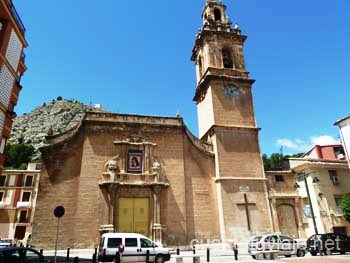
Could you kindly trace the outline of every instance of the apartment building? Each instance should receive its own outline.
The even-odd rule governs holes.
[[[39,187],[40,172],[41,166],[39,163],[29,163],[27,170],[4,170],[0,178],[0,238],[15,238],[19,240],[27,240],[32,231],[32,227],[37,195]]]
[[[1,175],[5,158],[4,153],[6,142],[10,135],[12,124],[12,120],[16,115],[14,111],[14,108],[17,103],[20,92],[22,88],[20,81],[22,76],[26,70],[25,61],[25,56],[22,50],[27,47],[27,43],[25,39],[25,28],[11,0],[0,0],[0,175]]]

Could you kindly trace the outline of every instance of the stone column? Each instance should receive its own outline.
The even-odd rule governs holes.
[[[150,171],[150,146],[149,144],[145,144],[144,149],[144,173],[148,174]]]
[[[117,207],[117,203],[119,195],[119,190],[116,185],[111,185],[112,190],[111,193],[110,213],[110,223],[114,225],[114,229],[116,230],[117,222],[116,213]]]
[[[119,147],[121,148],[120,153],[121,151],[120,160],[120,165],[121,163],[120,169],[121,173],[125,173],[126,172],[126,168],[125,166],[127,161],[126,159],[127,157],[126,146],[127,145],[123,144]]]
[[[153,225],[157,223],[157,208],[158,198],[156,193],[153,193]]]
[[[160,198],[161,188],[156,186],[154,186],[153,189],[153,214],[153,219],[152,234],[153,240],[158,242],[162,243],[162,228],[160,218]]]

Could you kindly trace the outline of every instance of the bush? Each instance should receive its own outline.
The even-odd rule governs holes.
[[[342,210],[344,218],[350,223],[350,193],[348,193],[341,199],[340,206],[340,207]]]
[[[5,167],[12,167],[15,169],[19,169],[20,167],[24,168],[23,164],[26,164],[31,161],[31,158],[34,152],[34,148],[32,145],[20,144],[12,144],[8,143],[5,149]]]
[[[28,164],[26,163],[22,163],[18,168],[18,170],[27,170]]]

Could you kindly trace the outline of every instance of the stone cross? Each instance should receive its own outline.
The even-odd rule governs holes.
[[[251,231],[251,224],[250,219],[249,206],[253,206],[254,205],[255,207],[256,203],[249,203],[247,197],[246,193],[244,193],[244,203],[237,203],[237,206],[244,206],[246,211],[247,222],[248,226],[248,230]]]

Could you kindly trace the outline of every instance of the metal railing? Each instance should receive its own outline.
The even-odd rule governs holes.
[[[24,36],[26,30],[24,25],[14,5],[12,1],[13,0],[7,0],[5,1],[10,9],[12,14],[17,22],[18,25],[20,29]]]

